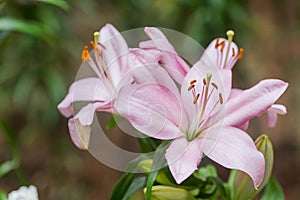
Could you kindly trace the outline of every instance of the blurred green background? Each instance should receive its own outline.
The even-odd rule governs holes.
[[[250,87],[265,78],[280,78],[290,83],[289,89],[279,101],[288,107],[288,116],[280,117],[277,126],[273,129],[266,128],[265,117],[253,121],[248,132],[254,138],[263,133],[267,133],[273,142],[275,149],[275,159],[274,174],[284,188],[287,199],[298,199],[300,195],[300,112],[299,104],[300,96],[300,11],[300,1],[294,0],[281,1],[277,0],[241,0],[118,0],[103,1],[89,0],[85,1],[79,0],[68,1],[56,0],[0,0],[0,163],[0,190],[8,192],[17,188],[23,183],[35,184],[40,192],[40,199],[84,200],[97,199],[108,199],[110,192],[121,173],[103,165],[92,157],[89,153],[78,150],[71,142],[67,128],[67,120],[60,115],[56,107],[66,94],[68,87],[72,82],[81,63],[81,50],[92,38],[92,33],[100,28],[106,23],[112,23],[121,31],[139,27],[156,26],[177,30],[192,37],[205,47],[212,39],[225,35],[226,30],[232,29],[236,32],[235,41],[245,49],[244,57],[236,66],[234,72],[234,86],[244,88]],[[115,140],[127,146],[133,146],[122,136],[116,133]],[[221,170],[222,176],[226,176],[228,170]]]

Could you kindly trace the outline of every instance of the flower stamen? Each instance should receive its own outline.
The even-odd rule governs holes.
[[[82,54],[81,57],[82,61],[86,61],[84,60],[90,61],[91,57],[90,59],[89,49],[88,51],[88,46],[85,46],[83,52],[82,50]]]
[[[227,60],[228,58],[229,53],[232,41],[233,41],[234,31],[230,30],[229,29],[226,33],[228,37],[228,45],[226,54],[224,62],[223,69],[225,69]]]

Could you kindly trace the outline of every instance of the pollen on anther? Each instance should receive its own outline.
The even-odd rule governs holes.
[[[218,90],[218,85],[216,83],[212,82],[211,84],[214,88]]]
[[[88,50],[88,46],[85,46],[83,51],[82,52],[82,56],[81,57],[82,61],[87,60],[89,61],[90,59],[89,51]]]
[[[216,41],[215,48],[219,48],[217,47],[221,46],[220,52],[221,51],[222,53],[225,46],[225,41],[219,42],[219,38],[217,38]]]
[[[195,87],[195,85],[193,84],[188,87],[188,91],[189,91]]]
[[[90,43],[93,49],[97,52],[98,56],[101,56],[102,55],[101,50],[97,47],[93,41],[90,42]]]
[[[219,98],[220,104],[223,104],[223,98],[221,93],[219,93]]]
[[[207,83],[205,78],[203,78],[203,84],[206,85]]]
[[[192,80],[191,82],[190,80],[190,85],[192,85],[196,83],[198,81],[196,80]]]
[[[98,45],[100,45],[103,49],[107,50],[106,49],[105,45],[99,42],[98,41]]]
[[[236,49],[232,48],[232,57],[236,56],[235,55],[235,50]]]
[[[199,93],[194,97],[193,104],[197,104],[196,103],[199,98],[200,94]]]
[[[244,49],[242,48],[239,49],[238,59],[241,59],[243,56]]]

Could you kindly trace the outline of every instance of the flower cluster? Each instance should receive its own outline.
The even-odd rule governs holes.
[[[246,90],[232,88],[232,69],[237,61],[243,57],[243,49],[238,47],[233,41],[234,31],[227,31],[228,38],[217,38],[211,42],[197,62],[191,66],[180,56],[164,34],[158,28],[148,27],[143,30],[150,40],[139,42],[139,48],[129,48],[124,38],[112,25],[108,24],[94,34],[94,39],[91,43],[93,51],[89,52],[87,45],[82,52],[82,60],[89,65],[97,76],[84,78],[75,82],[70,86],[68,94],[57,107],[65,117],[70,118],[68,124],[71,137],[76,146],[82,149],[89,149],[91,125],[96,111],[109,112],[120,115],[125,118],[140,132],[150,137],[171,142],[166,151],[165,156],[171,173],[177,184],[180,184],[196,171],[204,155],[223,166],[230,169],[237,169],[249,175],[253,182],[254,188],[258,188],[263,181],[265,169],[265,161],[264,156],[257,148],[250,136],[245,132],[251,119],[266,113],[268,117],[268,125],[272,127],[276,124],[277,114],[286,114],[286,109],[283,105],[275,104],[278,98],[284,93],[288,86],[286,82],[276,79],[266,79]],[[89,102],[76,113],[72,106],[75,102]]]

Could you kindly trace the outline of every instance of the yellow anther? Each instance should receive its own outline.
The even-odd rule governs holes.
[[[243,56],[244,49],[242,48],[239,49],[238,59],[241,59]]]

